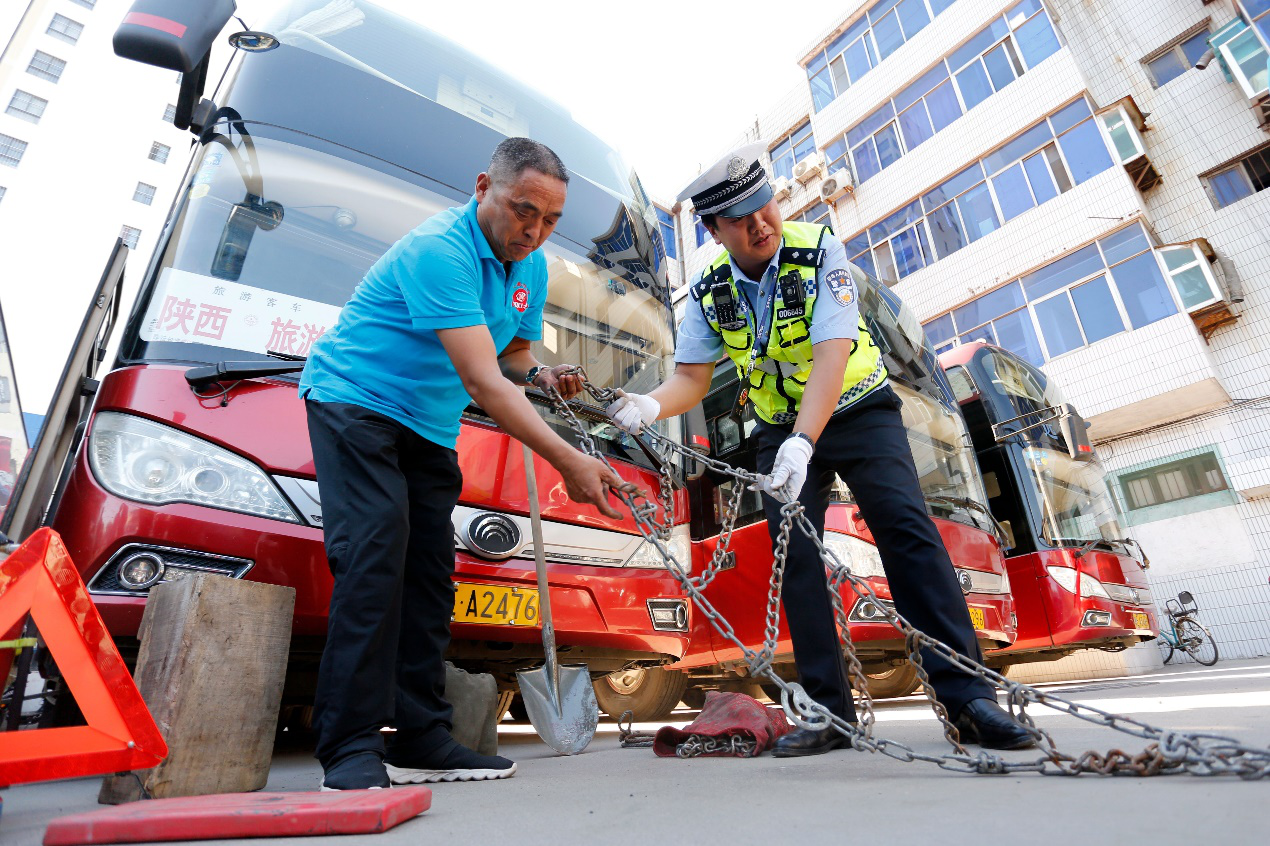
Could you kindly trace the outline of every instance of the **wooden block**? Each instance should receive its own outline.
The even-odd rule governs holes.
[[[140,629],[140,650],[134,679],[169,748],[169,755],[158,767],[135,774],[121,774],[104,778],[98,802],[114,805],[142,798],[142,790],[156,798],[254,791],[266,786],[287,662],[295,597],[294,589],[209,574],[159,585],[151,591]]]

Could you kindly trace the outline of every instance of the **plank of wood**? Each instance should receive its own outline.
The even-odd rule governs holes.
[[[209,574],[159,585],[151,591],[139,633],[141,642],[135,678],[140,691],[168,745],[170,755],[156,768],[132,774],[120,774],[104,779],[98,802],[113,805],[149,796],[155,798],[253,791],[264,787],[268,776],[287,661],[295,596],[294,589]]]

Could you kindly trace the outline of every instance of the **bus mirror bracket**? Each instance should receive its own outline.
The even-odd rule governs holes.
[[[1094,459],[1095,455],[1087,433],[1089,424],[1069,403],[1061,406],[1050,406],[1033,410],[1001,422],[992,425],[992,434],[996,443],[1002,443],[1011,437],[1033,429],[1057,422],[1065,443],[1069,457],[1076,461],[1086,462]],[[1002,431],[1007,425],[1038,415],[1049,415],[1044,418],[1007,432]]]

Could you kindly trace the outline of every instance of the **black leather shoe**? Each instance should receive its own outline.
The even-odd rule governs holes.
[[[797,729],[777,739],[772,750],[773,757],[798,757],[822,754],[847,744],[847,737],[832,726],[820,730]]]
[[[1013,719],[995,700],[982,698],[973,700],[965,705],[955,722],[962,741],[968,743],[974,743],[988,749],[1007,750],[1030,748],[1035,745],[1035,739],[1029,731]]]

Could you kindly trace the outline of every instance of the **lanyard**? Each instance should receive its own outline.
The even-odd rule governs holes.
[[[764,337],[760,338],[760,313],[755,310],[746,293],[738,284],[737,289],[745,299],[746,304],[754,318],[754,329],[755,341],[750,353],[748,363],[741,382],[735,405],[735,412],[739,415],[747,404],[750,387],[750,378],[762,351],[766,349],[774,323],[774,304],[779,282],[773,278],[771,291],[766,299],[763,315],[768,318]],[[768,275],[766,269],[763,274],[764,278]]]

